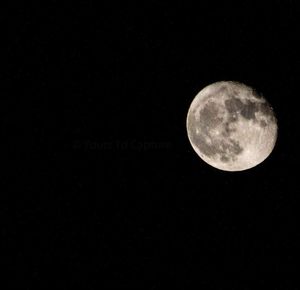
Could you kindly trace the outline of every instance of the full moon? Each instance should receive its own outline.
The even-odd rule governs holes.
[[[192,102],[189,109],[186,122],[188,137],[193,148],[198,155],[208,164],[218,169],[228,171],[240,171],[252,168],[264,161],[271,153],[276,143],[278,126],[276,117],[271,106],[263,96],[250,87],[238,82],[228,81],[220,81],[207,86],[198,93]]]

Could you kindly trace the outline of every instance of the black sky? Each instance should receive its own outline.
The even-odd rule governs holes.
[[[299,187],[297,166],[299,162],[298,94],[299,76],[299,13],[297,1],[273,1],[263,6],[247,0],[242,3],[187,3],[183,1],[117,1],[109,5],[92,1],[31,1],[11,7],[7,14],[9,37],[4,43],[4,58],[9,62],[1,67],[2,99],[1,133],[3,146],[2,157],[5,173],[2,179],[3,190],[0,203],[1,221],[1,237],[9,271],[14,274],[8,289],[103,289],[190,289],[195,286],[199,289],[253,289],[259,286],[275,289],[299,289],[296,279],[299,268]],[[266,97],[273,107],[279,123],[279,136],[274,151],[266,161],[251,170],[234,173],[220,171],[205,164],[194,152],[187,138],[185,123],[187,111],[194,96],[205,86],[218,80],[235,80],[254,87]]]

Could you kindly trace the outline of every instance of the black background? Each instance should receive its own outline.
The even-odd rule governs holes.
[[[273,1],[263,6],[252,1],[197,3],[181,1],[123,1],[103,3],[99,1],[27,1],[13,4],[8,13],[1,11],[8,20],[9,36],[3,45],[7,62],[1,69],[2,93],[1,120],[2,164],[5,170],[1,183],[5,188],[1,194],[1,237],[4,253],[3,263],[12,275],[8,289],[111,289],[192,289],[254,289],[259,286],[272,289],[298,289],[297,276],[299,269],[299,191],[297,166],[299,162],[298,131],[299,35],[299,11],[296,1]],[[251,170],[233,173],[220,171],[204,163],[191,148],[186,132],[186,115],[192,99],[205,86],[218,80],[236,80],[254,87],[266,97],[273,107],[278,119],[279,135],[274,151],[266,161]]]

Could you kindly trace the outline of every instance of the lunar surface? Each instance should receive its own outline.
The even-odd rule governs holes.
[[[227,171],[240,171],[249,169],[259,164],[269,156],[275,145],[278,130],[277,121],[272,108],[265,98],[260,95],[253,89],[241,83],[228,81],[221,81],[210,85],[206,87],[197,94],[190,106],[187,117],[187,127],[188,137],[193,148],[200,157],[207,163],[216,168]]]

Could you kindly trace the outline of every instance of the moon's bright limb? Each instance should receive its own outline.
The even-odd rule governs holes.
[[[252,88],[238,82],[226,81],[220,81],[212,84],[206,87],[197,94],[190,106],[187,117],[187,127],[188,137],[192,146],[198,155],[207,163],[216,168],[227,171],[242,171],[254,167],[266,159],[272,151],[276,143],[278,126],[276,118],[270,104],[261,96],[256,93]]]

